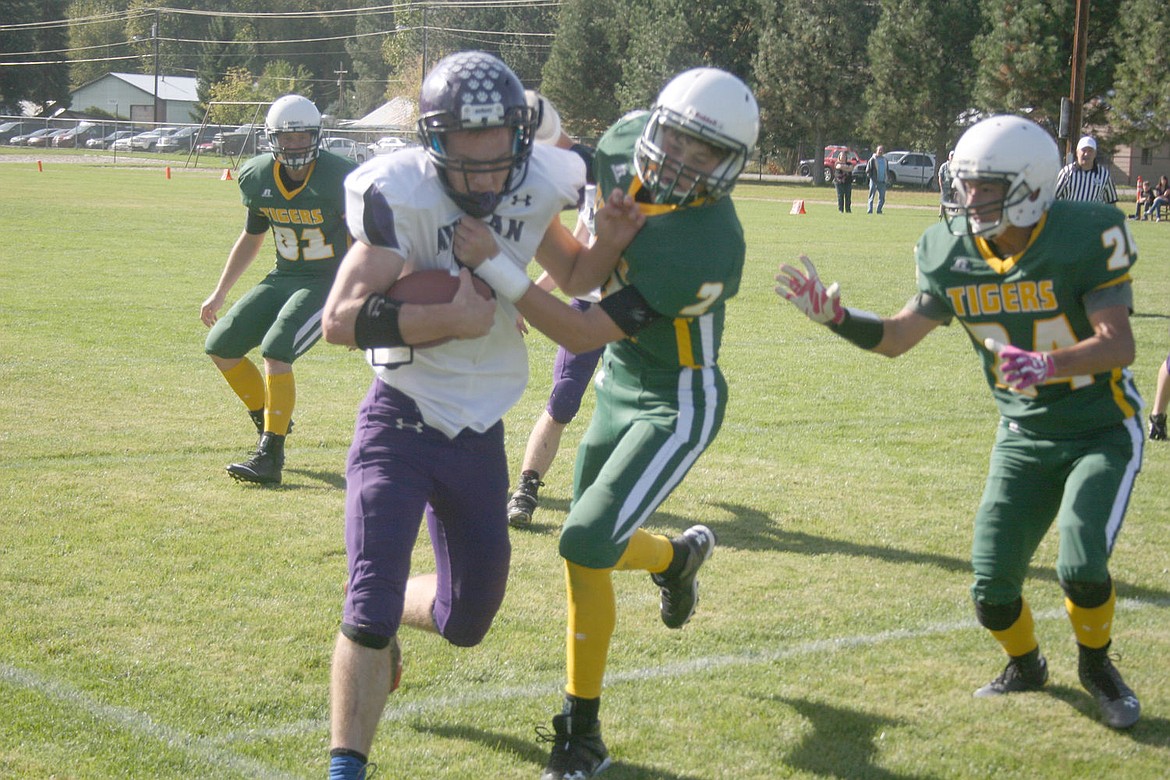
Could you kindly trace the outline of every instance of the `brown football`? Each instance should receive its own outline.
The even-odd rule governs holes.
[[[388,298],[404,303],[423,304],[447,303],[452,300],[459,286],[459,277],[444,269],[425,269],[410,273],[397,279],[385,293]],[[472,274],[473,284],[477,292],[485,299],[494,298],[494,292],[488,284]],[[438,346],[453,339],[449,337],[412,345],[416,348],[426,348]]]

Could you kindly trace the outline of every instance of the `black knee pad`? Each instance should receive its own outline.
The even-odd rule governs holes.
[[[985,628],[992,631],[1002,631],[1008,629],[1018,620],[1023,608],[1022,598],[1018,598],[1012,602],[1005,604],[990,604],[979,601],[975,601],[975,609],[978,622]]]
[[[1077,606],[1086,609],[1092,609],[1103,605],[1108,601],[1113,591],[1112,580],[1109,578],[1102,583],[1069,582],[1061,581],[1060,584],[1065,594],[1070,601]]]
[[[341,633],[349,640],[361,646],[376,650],[380,650],[385,648],[390,645],[391,637],[368,632],[356,626],[343,623],[340,628]]]

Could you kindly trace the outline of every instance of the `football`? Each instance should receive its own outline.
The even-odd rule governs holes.
[[[390,299],[404,303],[421,304],[449,303],[454,297],[459,285],[459,277],[444,269],[424,269],[402,276],[394,282],[385,294]],[[482,298],[489,299],[494,298],[494,292],[488,284],[472,274],[473,285]],[[414,348],[430,348],[449,342],[454,337],[447,337],[413,345]]]

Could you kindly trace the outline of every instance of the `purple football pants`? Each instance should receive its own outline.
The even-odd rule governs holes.
[[[509,489],[502,421],[482,434],[465,429],[455,440],[424,424],[415,401],[376,378],[366,398],[359,408],[353,442],[348,455],[345,534],[350,575],[343,615],[344,622],[374,636],[393,637],[399,628],[412,554],[424,513],[434,553],[438,583],[433,615],[440,634],[455,646],[474,646],[484,638],[504,598],[511,553],[505,508]]]
[[[570,352],[563,347],[559,347],[556,354],[553,371],[553,385],[545,410],[553,420],[563,425],[570,423],[577,414],[591,378],[603,352],[605,347],[579,354]],[[575,298],[570,301],[571,307],[584,313],[593,303]]]

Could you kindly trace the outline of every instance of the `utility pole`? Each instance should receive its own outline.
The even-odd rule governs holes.
[[[1065,160],[1070,158],[1081,135],[1081,131],[1084,97],[1084,87],[1087,51],[1088,25],[1090,6],[1090,0],[1076,0],[1075,23],[1073,45],[1070,93],[1070,111],[1068,135],[1065,141]]]
[[[155,9],[155,20],[151,28],[151,36],[153,44],[154,99],[153,108],[153,119],[156,124],[161,122],[159,114],[160,103],[159,100],[159,39],[160,11]]]
[[[338,107],[338,113],[339,117],[345,115],[343,110],[345,97],[344,88],[344,76],[349,72],[343,67],[343,63],[339,63],[338,68],[334,73],[338,75],[338,79],[337,83],[339,92]]]

